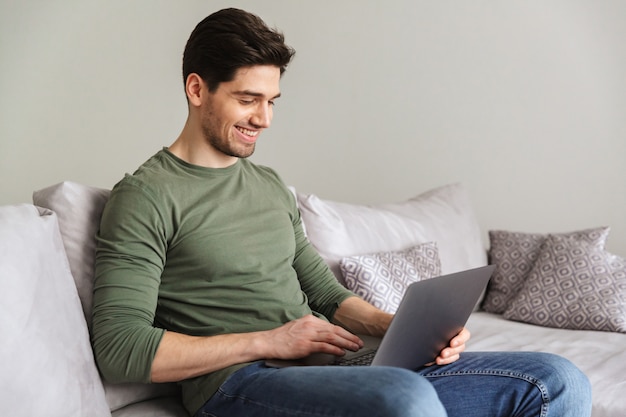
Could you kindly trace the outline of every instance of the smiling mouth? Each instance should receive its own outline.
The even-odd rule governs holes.
[[[257,130],[251,130],[236,126],[234,127],[240,132],[249,137],[256,137],[259,133],[259,131]]]

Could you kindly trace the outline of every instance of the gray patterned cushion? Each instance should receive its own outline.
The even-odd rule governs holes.
[[[343,258],[340,262],[340,269],[347,287],[359,296],[383,311],[395,313],[408,285],[419,280],[440,276],[441,266],[437,246],[433,241],[415,246],[403,251],[383,252],[366,255],[361,255]]]
[[[540,250],[548,235],[514,232],[497,230],[489,232],[490,243],[489,260],[491,264],[495,264],[496,268],[490,282],[481,308],[490,313],[502,314],[522,287],[538,256]],[[554,235],[558,236],[569,237],[589,243],[599,248],[603,248],[609,233],[609,227],[598,227],[600,228],[589,229]]]
[[[620,332],[626,333],[626,260],[597,247],[573,238],[550,236],[542,246],[539,257],[521,290],[504,313],[504,318],[550,327],[583,330],[596,330]]]

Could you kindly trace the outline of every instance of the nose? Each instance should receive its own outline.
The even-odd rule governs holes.
[[[256,110],[252,116],[250,122],[255,126],[261,128],[266,128],[270,127],[271,122],[273,115],[272,103],[266,102],[265,103],[261,103],[257,106]]]

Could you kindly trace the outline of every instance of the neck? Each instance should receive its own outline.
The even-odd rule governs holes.
[[[172,145],[168,148],[170,152],[179,158],[191,164],[209,168],[225,168],[234,164],[238,161],[237,157],[230,156],[223,153],[214,148],[204,137],[200,129],[193,127],[188,120],[179,136]]]

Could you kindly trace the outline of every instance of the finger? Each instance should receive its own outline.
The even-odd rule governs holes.
[[[439,355],[435,360],[424,365],[426,367],[437,365],[441,366],[446,365],[452,363],[456,361],[460,358],[460,354],[454,354],[450,355]]]
[[[466,348],[466,344],[462,344],[454,347],[450,347],[444,348],[441,352],[439,356],[440,356],[444,359],[455,355],[459,355],[460,353],[464,352]]]
[[[337,331],[339,336],[350,343],[350,345],[356,348],[355,351],[363,347],[364,343],[361,338],[343,328],[344,327],[334,325],[335,330]]]
[[[443,349],[440,354],[435,361],[438,365],[442,365],[451,363],[459,359],[461,353],[465,350],[466,346],[467,345],[463,344],[455,347],[448,347]]]
[[[455,337],[451,339],[450,343],[450,347],[455,347],[463,345],[468,342],[471,336],[470,332],[467,328],[463,328]]]
[[[435,363],[438,365],[446,365],[452,363],[456,361],[460,358],[460,354],[455,354],[448,356],[444,357],[440,356],[436,358]]]
[[[362,340],[357,336],[338,326],[332,325],[332,327],[329,332],[324,332],[321,338],[321,341],[331,344],[340,348],[349,350],[354,351],[359,350],[364,344]]]
[[[342,348],[334,344],[327,343],[323,342],[317,342],[312,345],[313,349],[311,353],[313,354],[317,353],[330,354],[336,356],[345,356],[347,349]]]

